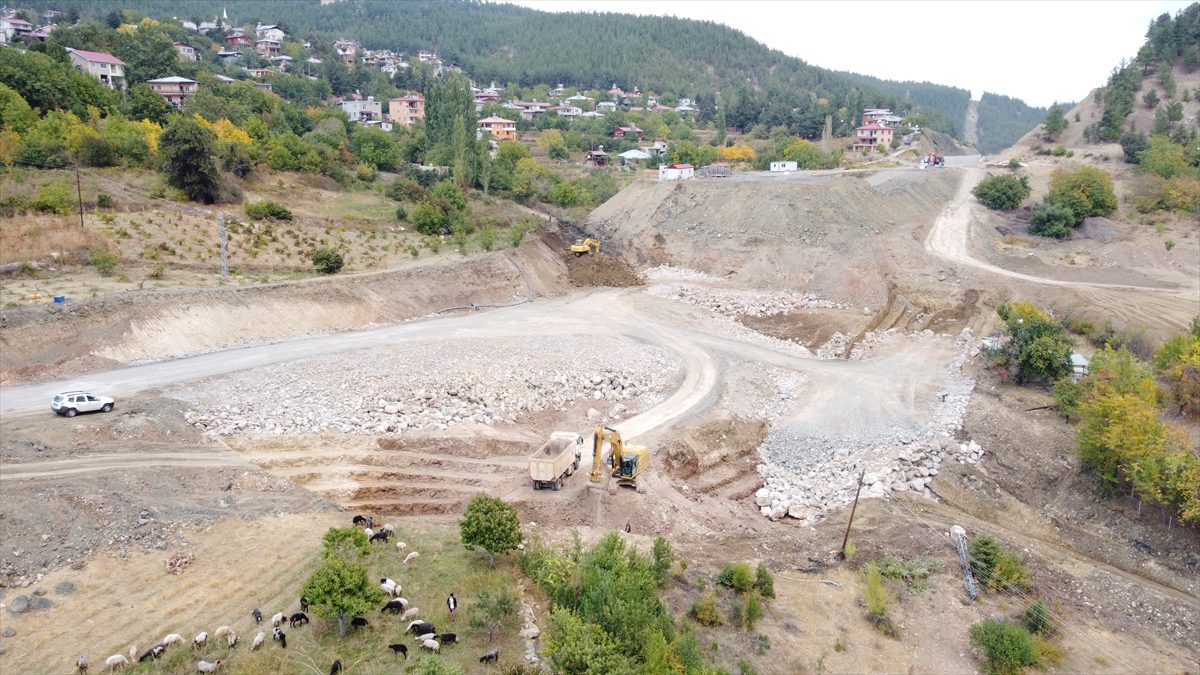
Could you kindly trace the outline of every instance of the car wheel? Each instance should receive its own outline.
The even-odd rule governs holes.
[[[64,414],[68,417],[72,417],[76,416],[77,412],[76,409],[72,408],[68,408]]]
[[[104,413],[111,412],[113,408],[113,404],[111,403],[106,403],[101,409]]]

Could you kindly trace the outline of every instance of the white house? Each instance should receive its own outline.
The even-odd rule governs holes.
[[[770,164],[770,172],[791,172],[796,171],[798,167],[796,161],[772,161]]]
[[[672,164],[659,167],[659,180],[685,180],[694,178],[694,169],[693,165],[687,164]]]
[[[1088,359],[1078,352],[1071,352],[1070,356],[1071,366],[1071,379],[1077,382],[1081,380],[1089,374],[1090,363]]]
[[[561,117],[578,117],[582,115],[582,109],[576,106],[562,105],[551,108],[551,109],[556,111],[557,115]]]
[[[0,43],[7,44],[14,42],[25,36],[29,35],[34,30],[34,26],[30,22],[11,16],[0,17]]]
[[[278,42],[282,42],[285,37],[284,31],[276,25],[265,25],[259,24],[255,29],[256,37],[260,40],[270,40]]]
[[[123,90],[125,86],[124,62],[111,54],[68,48],[67,51],[72,65],[79,71],[97,78],[106,86],[112,89]]]
[[[346,100],[341,105],[343,111],[347,114],[351,121],[359,121],[364,122],[378,120],[382,120],[382,108],[381,103],[372,97],[369,97],[365,100]]]

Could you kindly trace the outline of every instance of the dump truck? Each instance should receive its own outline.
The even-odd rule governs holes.
[[[559,490],[567,477],[573,474],[579,468],[584,440],[582,436],[576,432],[556,431],[551,434],[551,438],[529,457],[529,472],[534,491],[545,488]]]

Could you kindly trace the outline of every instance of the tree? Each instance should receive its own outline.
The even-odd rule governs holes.
[[[442,234],[448,228],[450,221],[449,215],[437,205],[429,201],[422,201],[412,210],[410,217],[415,229],[421,234],[432,235]]]
[[[1139,162],[1144,172],[1168,179],[1177,175],[1187,173],[1189,169],[1183,146],[1173,143],[1167,136],[1155,135],[1150,138],[1145,149],[1139,154]]]
[[[1169,133],[1171,126],[1169,117],[1167,111],[1161,106],[1155,110],[1154,121],[1152,127],[1152,135],[1164,135]]]
[[[1125,133],[1121,136],[1119,141],[1125,156],[1125,162],[1136,164],[1140,162],[1140,155],[1148,146],[1148,140],[1146,134],[1130,131]]]
[[[1055,140],[1068,125],[1067,121],[1064,115],[1062,107],[1058,102],[1054,102],[1048,110],[1044,123],[1045,139],[1051,141]]]
[[[220,190],[220,179],[214,157],[215,134],[197,123],[194,119],[179,116],[169,124],[159,138],[160,169],[165,173],[169,184],[180,189],[191,199],[210,204],[216,200]]]
[[[311,257],[314,267],[319,273],[326,274],[335,274],[339,272],[344,265],[344,259],[340,252],[335,249],[328,247],[322,247],[317,249],[313,252]]]
[[[1005,323],[1010,339],[991,354],[997,363],[1020,385],[1030,381],[1055,381],[1070,372],[1070,355],[1072,344],[1062,325],[1037,308],[1027,303],[1000,304],[996,312]]]
[[[73,25],[78,23],[80,19],[80,15],[79,11],[77,7],[72,6],[68,10],[66,16],[66,21],[69,25]]]
[[[400,151],[393,135],[380,129],[361,126],[356,126],[351,141],[352,152],[355,158],[362,162],[383,171],[395,171],[399,167],[400,159]]]
[[[371,580],[365,567],[357,560],[348,560],[339,555],[327,554],[319,567],[301,589],[301,594],[309,599],[312,610],[317,616],[337,619],[340,637],[345,635],[347,617],[365,614],[383,599],[383,593]]]
[[[546,653],[552,659],[554,672],[570,675],[632,675],[635,671],[630,660],[607,632],[597,624],[583,622],[578,615],[570,609],[556,608],[550,615],[547,628]]]
[[[1010,210],[1018,207],[1032,193],[1027,177],[1010,174],[1003,174],[985,178],[973,189],[972,194],[989,208],[996,210]]]
[[[787,145],[783,152],[784,159],[790,161],[796,161],[799,169],[819,169],[825,167],[825,161],[819,148],[809,141],[801,139],[795,139]]]
[[[1110,175],[1102,169],[1084,166],[1072,171],[1057,169],[1052,173],[1047,199],[1049,203],[1058,204],[1071,209],[1075,217],[1075,225],[1081,224],[1085,218],[1092,216],[1108,216],[1117,210],[1117,200]]]
[[[1173,337],[1164,343],[1154,355],[1154,366],[1165,386],[1168,398],[1177,408],[1180,413],[1200,414],[1200,337],[1188,334],[1181,334]]]
[[[1148,109],[1153,109],[1157,107],[1161,99],[1160,98],[1155,90],[1151,89],[1142,97],[1143,102]]]
[[[139,83],[130,87],[127,103],[127,109],[129,117],[136,120],[149,120],[160,125],[167,124],[169,117],[175,111],[160,94],[155,93],[147,84]]]
[[[469,624],[474,628],[488,631],[488,642],[492,640],[496,630],[510,627],[516,617],[517,601],[514,595],[506,588],[497,586],[482,589],[476,596],[471,612]]]
[[[1034,210],[1030,220],[1029,230],[1031,234],[1062,239],[1071,233],[1075,221],[1074,214],[1068,207],[1051,203],[1038,205]]]
[[[1166,115],[1169,122],[1180,122],[1183,118],[1183,102],[1179,101],[1172,101],[1166,105]]]
[[[970,632],[971,640],[982,650],[986,660],[982,671],[987,675],[1017,675],[1026,669],[1038,665],[1039,661],[1038,651],[1035,642],[1027,629],[1022,626],[1010,623],[1006,620],[988,619],[971,627]]]
[[[520,522],[515,508],[503,501],[480,493],[471,499],[459,524],[462,544],[472,551],[480,547],[491,555],[491,565],[495,564],[496,556],[505,554],[515,549],[521,541]]]
[[[122,12],[117,9],[113,9],[105,15],[105,22],[109,28],[115,29],[121,26],[124,20]]]

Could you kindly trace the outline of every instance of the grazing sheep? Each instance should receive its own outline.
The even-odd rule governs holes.
[[[76,667],[80,673],[86,673],[88,669],[89,665],[87,659],[85,655],[80,655],[76,662]]]
[[[429,633],[436,633],[435,625],[421,621],[423,622],[416,622],[410,625],[406,632],[416,635],[423,635]]]
[[[457,643],[457,637],[456,633],[445,633],[443,634],[438,634],[433,638],[444,644]]]
[[[498,662],[499,656],[499,649],[494,649],[479,658],[479,663],[494,663]]]
[[[153,646],[147,651],[141,655],[138,659],[139,662],[144,662],[152,658],[156,659],[160,657],[166,648],[165,644],[160,643]]]
[[[439,649],[439,643],[435,640],[429,639],[422,642],[421,648],[433,652],[437,652]]]
[[[198,668],[199,672],[208,673],[212,673],[216,671],[222,662],[218,660],[214,662],[209,662],[202,660],[198,663]]]
[[[374,530],[369,527],[368,527],[364,529],[364,534],[368,537],[369,541],[375,534]]]
[[[304,612],[298,612],[292,614],[289,619],[291,627],[294,628],[299,624],[305,624],[309,623],[309,618]]]
[[[302,596],[300,599],[300,611],[305,612],[309,611],[310,601],[307,597]]]
[[[330,675],[339,675],[342,670],[342,663],[340,659],[336,659],[331,666]]]
[[[399,614],[400,612],[405,610],[406,602],[403,598],[398,598],[389,601],[379,612],[384,613],[390,611],[395,614]],[[406,615],[404,618],[411,618]]]
[[[273,631],[273,640],[278,640],[281,644],[281,648],[286,649],[286,634],[280,628],[276,627]]]
[[[425,623],[421,620],[415,620],[410,622],[406,629],[405,633],[412,632],[413,627],[423,623]]]
[[[437,635],[434,633],[425,633],[415,637],[415,642],[423,642],[429,639],[434,639]]]
[[[213,632],[213,637],[220,638],[225,636],[234,632],[230,626],[226,625],[222,625]]]
[[[161,640],[161,644],[165,646],[169,646],[177,643],[181,643],[185,640],[180,634],[176,634],[172,633],[167,635]]]
[[[238,642],[239,638],[237,634],[231,631],[227,636],[227,643],[229,648],[234,648]]]
[[[401,541],[396,543],[396,547],[398,552],[400,552],[404,550],[407,546],[405,542]]]
[[[393,525],[385,523],[380,529],[385,532],[389,533],[389,535],[394,533],[394,529]]]
[[[414,607],[406,610],[401,616],[401,620],[406,620],[411,619],[419,614],[420,608]]]
[[[252,615],[254,619],[256,624],[261,623],[262,619],[262,612],[257,607],[252,611]]]
[[[355,526],[365,526],[367,523],[367,518],[361,515],[355,515],[352,520],[352,524]]]
[[[401,586],[389,578],[382,578],[379,587],[384,594],[393,597],[398,597],[401,591]]]
[[[369,625],[367,619],[363,617],[353,617],[351,623],[351,628],[364,628]]]
[[[408,553],[404,559],[403,564],[407,565],[412,561],[416,559],[420,556],[419,552],[415,551],[411,551],[413,552]]]
[[[403,654],[407,661],[408,653],[408,649],[406,645],[400,643],[388,644],[388,648],[392,650],[395,654]]]
[[[286,620],[286,615],[282,612],[277,612],[272,618],[272,625],[277,628],[282,622]]]
[[[128,661],[132,662],[137,660],[138,650],[136,644],[131,646],[129,649],[129,654]]]
[[[193,640],[193,648],[198,649],[205,645],[208,638],[208,633],[202,631],[201,633],[197,634]]]
[[[382,541],[387,543],[392,533],[382,530],[372,534],[369,538],[369,543],[372,543],[376,541]]]
[[[263,631],[259,631],[256,635],[252,642],[251,650],[256,650],[264,644],[265,640],[265,634]]]
[[[117,670],[129,665],[129,661],[123,654],[115,654],[105,659],[106,667],[112,670]]]

